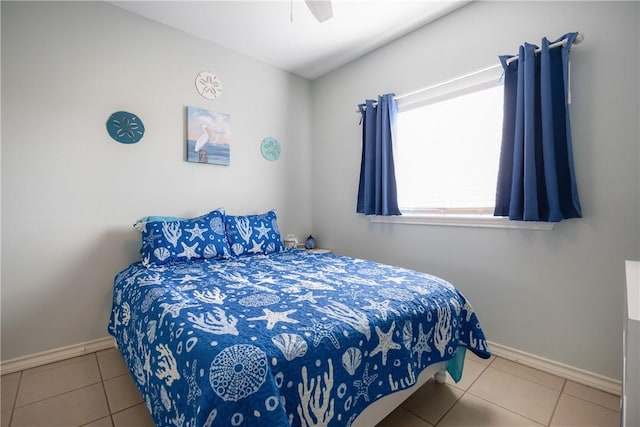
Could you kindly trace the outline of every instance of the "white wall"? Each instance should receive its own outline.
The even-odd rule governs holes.
[[[396,264],[440,275],[457,285],[474,305],[489,340],[616,379],[621,379],[622,345],[621,341],[625,259],[640,259],[640,219],[639,66],[639,42],[640,2],[475,2],[312,83],[313,115],[313,230],[319,244],[341,253]],[[355,211],[360,158],[360,129],[354,107],[364,100],[386,92],[405,93],[496,64],[498,54],[517,53],[517,46],[524,41],[538,43],[542,37],[557,38],[567,32],[580,30],[586,35],[584,43],[572,49],[571,85],[573,100],[571,111],[576,171],[584,218],[562,222],[551,231],[463,228],[371,223]]]
[[[490,340],[614,378],[621,378],[621,335],[624,259],[640,259],[640,169],[638,65],[640,6],[637,2],[589,2],[543,3],[475,2],[310,84],[306,80],[105,4],[89,2],[1,2],[2,69],[2,281],[1,286],[2,360],[104,337],[111,300],[113,275],[138,257],[139,237],[130,227],[135,218],[149,214],[198,215],[221,205],[234,214],[278,208],[282,232],[304,236],[312,230],[319,244],[341,253],[397,264],[440,275],[454,282],[472,300]],[[585,32],[586,40],[572,52],[572,118],[577,179],[585,218],[563,222],[549,232],[372,224],[354,212],[360,157],[358,116],[353,111],[358,102],[385,92],[404,93],[497,63],[497,54],[514,53],[518,44],[577,30]],[[184,107],[189,105],[231,114],[232,147],[230,167],[184,163]],[[111,113],[120,109],[137,113],[148,128],[142,142],[131,146],[117,144],[106,134],[105,123]],[[217,72],[225,87],[221,99],[209,102],[195,93],[192,78],[202,69]],[[262,160],[258,145],[264,136],[276,136],[284,146],[281,160],[273,163]]]
[[[138,259],[139,237],[131,226],[137,218],[147,215],[196,216],[223,205],[229,213],[255,213],[276,207],[282,233],[310,233],[311,151],[310,81],[131,14],[111,5],[94,2],[1,2],[2,16],[2,360],[105,337],[115,273]],[[231,115],[231,163],[229,167],[185,162],[185,108],[188,104]],[[132,111],[144,121],[146,132],[141,142],[133,145],[118,144],[109,137],[104,124],[111,113],[120,110]],[[218,100],[210,101],[198,96],[193,82],[197,73],[206,69],[215,72],[222,80],[224,92]],[[283,154],[278,162],[263,161],[258,146],[266,135],[280,139]]]

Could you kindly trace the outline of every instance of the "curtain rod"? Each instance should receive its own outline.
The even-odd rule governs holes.
[[[433,85],[394,97],[395,100],[397,100],[414,95],[446,85],[478,74],[492,70],[492,69],[502,67],[501,63],[470,73]],[[567,44],[567,38],[549,45],[549,48],[561,47]],[[584,40],[584,34],[579,31],[575,39],[574,44],[581,44]],[[506,60],[507,65],[519,59],[518,54]],[[542,48],[537,48],[534,53],[539,53]],[[356,113],[360,113],[359,107],[355,108]],[[374,105],[378,104],[374,101]]]
[[[565,46],[568,42],[566,38],[555,43],[549,44],[549,48],[561,47]],[[581,33],[579,31],[575,38],[574,43],[575,44],[579,44],[583,42],[584,40],[584,35]],[[516,55],[507,60],[506,63],[508,65],[513,62],[518,61],[519,57],[520,56]],[[536,48],[534,52],[537,53],[541,52],[541,48]]]

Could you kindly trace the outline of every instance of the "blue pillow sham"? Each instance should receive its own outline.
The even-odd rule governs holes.
[[[223,209],[217,209],[207,214],[193,219],[184,219],[152,221],[144,222],[144,227],[141,227],[142,235],[142,245],[140,251],[142,263],[145,267],[206,258],[222,259],[230,257],[229,245],[225,233],[225,213]],[[169,219],[164,216],[158,219]]]
[[[140,231],[144,231],[147,223],[152,222],[157,222],[176,221],[187,220],[188,218],[181,217],[165,216],[148,216],[141,218],[134,223],[134,228]]]
[[[240,216],[227,215],[225,218],[225,225],[228,242],[233,256],[251,255],[258,254],[268,254],[281,251],[284,249],[277,223],[277,216],[275,211],[271,210],[266,213],[258,215]]]

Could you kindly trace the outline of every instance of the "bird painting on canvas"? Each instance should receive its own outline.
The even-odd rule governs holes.
[[[229,165],[230,141],[230,122],[228,114],[214,113],[201,108],[191,107],[187,107],[187,161],[192,162],[215,164],[224,165]]]
[[[202,124],[202,135],[199,136],[195,144],[194,149],[198,154],[198,159],[200,163],[208,163],[208,156],[205,147],[210,141],[210,137],[207,126],[206,124]]]
[[[196,152],[200,152],[210,140],[208,129],[206,124],[202,124],[202,135],[197,139],[195,144],[194,149]]]

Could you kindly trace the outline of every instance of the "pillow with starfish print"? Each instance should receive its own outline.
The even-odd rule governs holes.
[[[263,214],[244,216],[237,216],[227,215],[225,218],[225,226],[228,240],[232,255],[235,256],[261,254],[268,254],[281,251],[284,249],[277,223],[277,214],[273,209]]]
[[[230,258],[230,251],[225,232],[224,222],[225,214],[224,209],[220,208],[196,218],[188,219],[164,220],[144,222],[138,226],[142,233],[142,245],[140,251],[142,263],[145,267],[170,263],[181,262],[207,258],[220,259]]]

